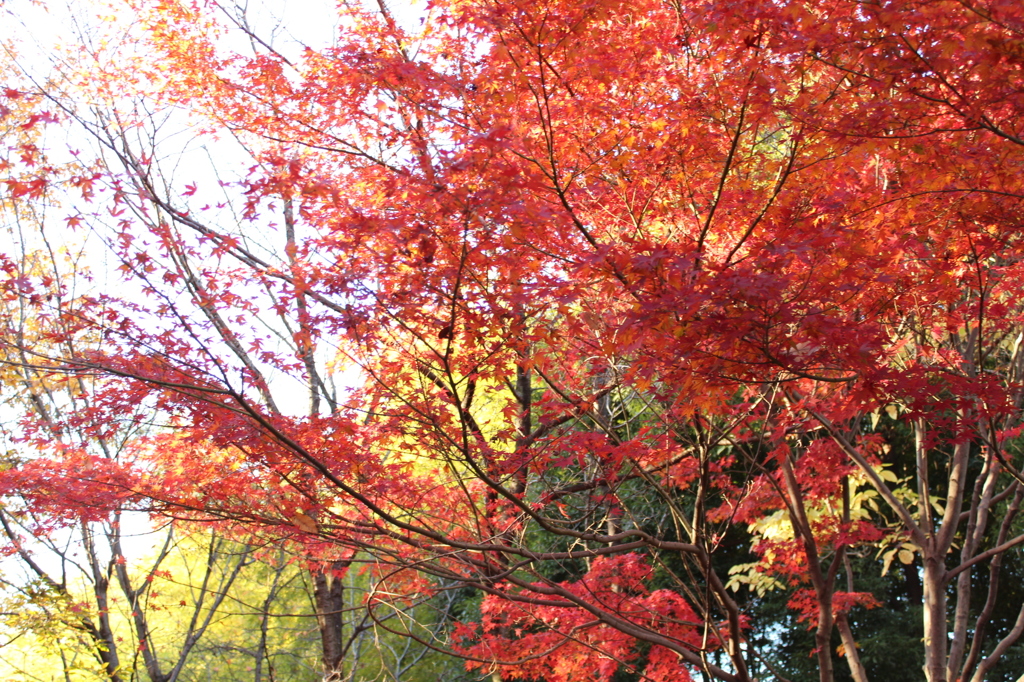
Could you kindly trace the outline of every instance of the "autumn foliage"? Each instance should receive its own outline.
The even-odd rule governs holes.
[[[904,566],[920,580],[927,681],[985,680],[1024,630],[1024,611],[1007,627],[992,625],[1003,558],[1020,550],[1024,268],[1024,8],[1017,2],[742,2],[459,0],[431,2],[414,21],[379,4],[343,4],[332,43],[288,52],[216,2],[134,1],[125,39],[92,61],[65,66],[66,85],[7,89],[3,117],[23,116],[20,128],[75,126],[92,136],[96,159],[40,169],[32,142],[4,137],[7,198],[16,206],[60,201],[71,240],[89,233],[113,265],[106,286],[80,286],[4,257],[4,301],[33,319],[31,339],[8,321],[3,344],[8,366],[33,366],[52,382],[94,381],[88,409],[65,413],[61,425],[26,417],[21,442],[42,458],[4,471],[0,485],[59,515],[100,513],[112,502],[219,525],[236,536],[295,543],[315,571],[366,561],[379,587],[364,606],[379,613],[421,594],[468,587],[481,604],[431,645],[466,658],[469,668],[506,679],[591,680],[782,679],[752,611],[757,598],[782,591],[800,624],[813,630],[820,679],[834,680],[836,660],[858,681],[869,679],[852,616],[884,605],[860,581]],[[104,432],[141,405],[162,424],[116,463],[85,457],[57,433]],[[221,176],[171,164],[160,121],[181,116],[194,139],[239,142]]]

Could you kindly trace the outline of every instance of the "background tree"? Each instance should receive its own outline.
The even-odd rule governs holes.
[[[834,635],[853,679],[869,679],[853,625],[879,598],[867,589],[886,566],[919,564],[926,679],[988,679],[1024,630],[1024,614],[995,623],[1003,565],[1021,543],[1019,345],[1021,8],[1012,2],[886,4],[526,2],[432,3],[420,25],[408,25],[383,6],[344,5],[334,43],[288,51],[261,33],[258,18],[221,4],[136,3],[120,42],[100,44],[83,80],[80,57],[64,63],[65,92],[43,87],[64,118],[93,134],[102,156],[97,195],[82,218],[117,262],[126,293],[101,297],[51,328],[56,339],[102,336],[101,352],[35,355],[34,364],[102,377],[106,397],[92,423],[107,424],[126,404],[152,404],[170,419],[176,432],[153,439],[116,485],[192,518],[300,544],[321,570],[320,617],[338,612],[332,579],[360,555],[374,559],[365,605],[374,617],[456,583],[480,593],[480,615],[429,644],[463,655],[474,669],[509,679],[609,679],[618,674],[652,679],[786,677],[771,661],[771,624],[751,620],[768,587],[785,592],[795,615],[813,626],[818,678],[835,680]],[[185,111],[200,134],[230,131],[253,161],[247,173],[216,181],[176,177],[163,151],[170,111]],[[337,652],[344,628],[324,622],[322,631],[327,676],[346,674]],[[338,396],[329,386],[343,365],[360,367],[361,390]],[[286,408],[287,378],[305,388],[309,408]],[[729,580],[756,590],[739,602]]]

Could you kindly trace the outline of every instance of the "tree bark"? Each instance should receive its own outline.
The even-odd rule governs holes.
[[[322,646],[324,682],[341,682],[344,678],[344,656],[345,652],[344,627],[344,585],[342,580],[334,574],[347,568],[349,562],[339,561],[332,563],[328,570],[313,572],[314,598]]]
[[[946,610],[947,606],[946,587],[946,571],[941,557],[928,553],[924,560],[924,578],[923,582],[924,614],[925,675],[928,682],[946,682],[947,646],[947,629]]]

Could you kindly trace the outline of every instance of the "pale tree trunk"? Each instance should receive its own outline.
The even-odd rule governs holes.
[[[972,601],[972,569],[963,570],[957,578],[956,589],[956,609],[947,670],[947,679],[969,678],[976,662],[984,641],[987,623],[995,604],[999,588],[999,572],[1002,556],[995,556],[990,564],[988,592],[984,606],[976,621],[969,654],[965,664],[964,656],[967,651],[970,608]],[[989,452],[987,447],[983,447],[982,452],[985,457],[982,473],[976,479],[969,509],[967,527],[960,555],[961,563],[968,562],[978,553],[989,525],[990,511],[998,480],[1002,470],[998,459]],[[1000,545],[1006,540],[1009,527],[1015,515],[1014,510],[1019,503],[1019,489],[1014,485],[1017,495],[1000,527],[996,545]]]
[[[855,638],[849,622],[848,614],[844,611],[837,614],[836,622],[846,654],[846,659],[854,682],[868,682],[867,674],[859,655]],[[839,550],[842,554],[842,561],[846,577],[846,588],[849,593],[856,592],[852,566],[849,556],[844,547]],[[842,489],[843,497],[843,517],[844,523],[849,523],[851,517],[850,508],[850,490],[848,477],[844,477]]]
[[[924,610],[923,614],[924,624],[925,672],[927,682],[946,682],[947,648],[947,624],[946,615],[947,601],[946,592],[945,567],[941,558],[933,555],[925,557],[923,586],[924,598]]]
[[[840,633],[842,643],[846,653],[846,657],[854,682],[868,682],[866,672],[860,660],[856,642],[846,613],[844,612],[836,615],[836,626]]]
[[[1002,555],[998,555],[993,558],[989,567],[989,587],[985,603],[975,623],[974,633],[969,653],[960,676],[962,680],[972,679],[981,656],[990,619],[994,611],[998,597],[999,581],[1000,570],[1002,565]],[[1001,523],[996,546],[1001,546],[1006,541],[1011,527],[1024,501],[1024,487],[1015,482],[1011,489],[1014,495],[1006,514]]]
[[[1014,626],[1011,630],[999,643],[991,655],[980,663],[973,677],[971,682],[983,682],[989,672],[999,661],[1006,652],[1024,633],[1024,606],[1022,606],[1017,618]],[[1024,680],[1024,675],[1017,681]]]

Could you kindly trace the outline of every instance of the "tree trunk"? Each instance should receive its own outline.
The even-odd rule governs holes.
[[[849,665],[850,672],[855,682],[868,682],[867,674],[860,660],[855,639],[846,613],[839,613],[836,617],[836,625],[839,631],[845,652],[845,656]]]
[[[344,629],[344,583],[335,573],[344,570],[350,562],[334,562],[326,571],[313,572],[314,596],[318,624],[321,636],[324,682],[339,682],[344,679],[344,656],[345,652]]]
[[[941,557],[925,556],[923,589],[924,603],[924,623],[925,673],[927,682],[946,682],[947,647],[946,592],[945,567]]]

